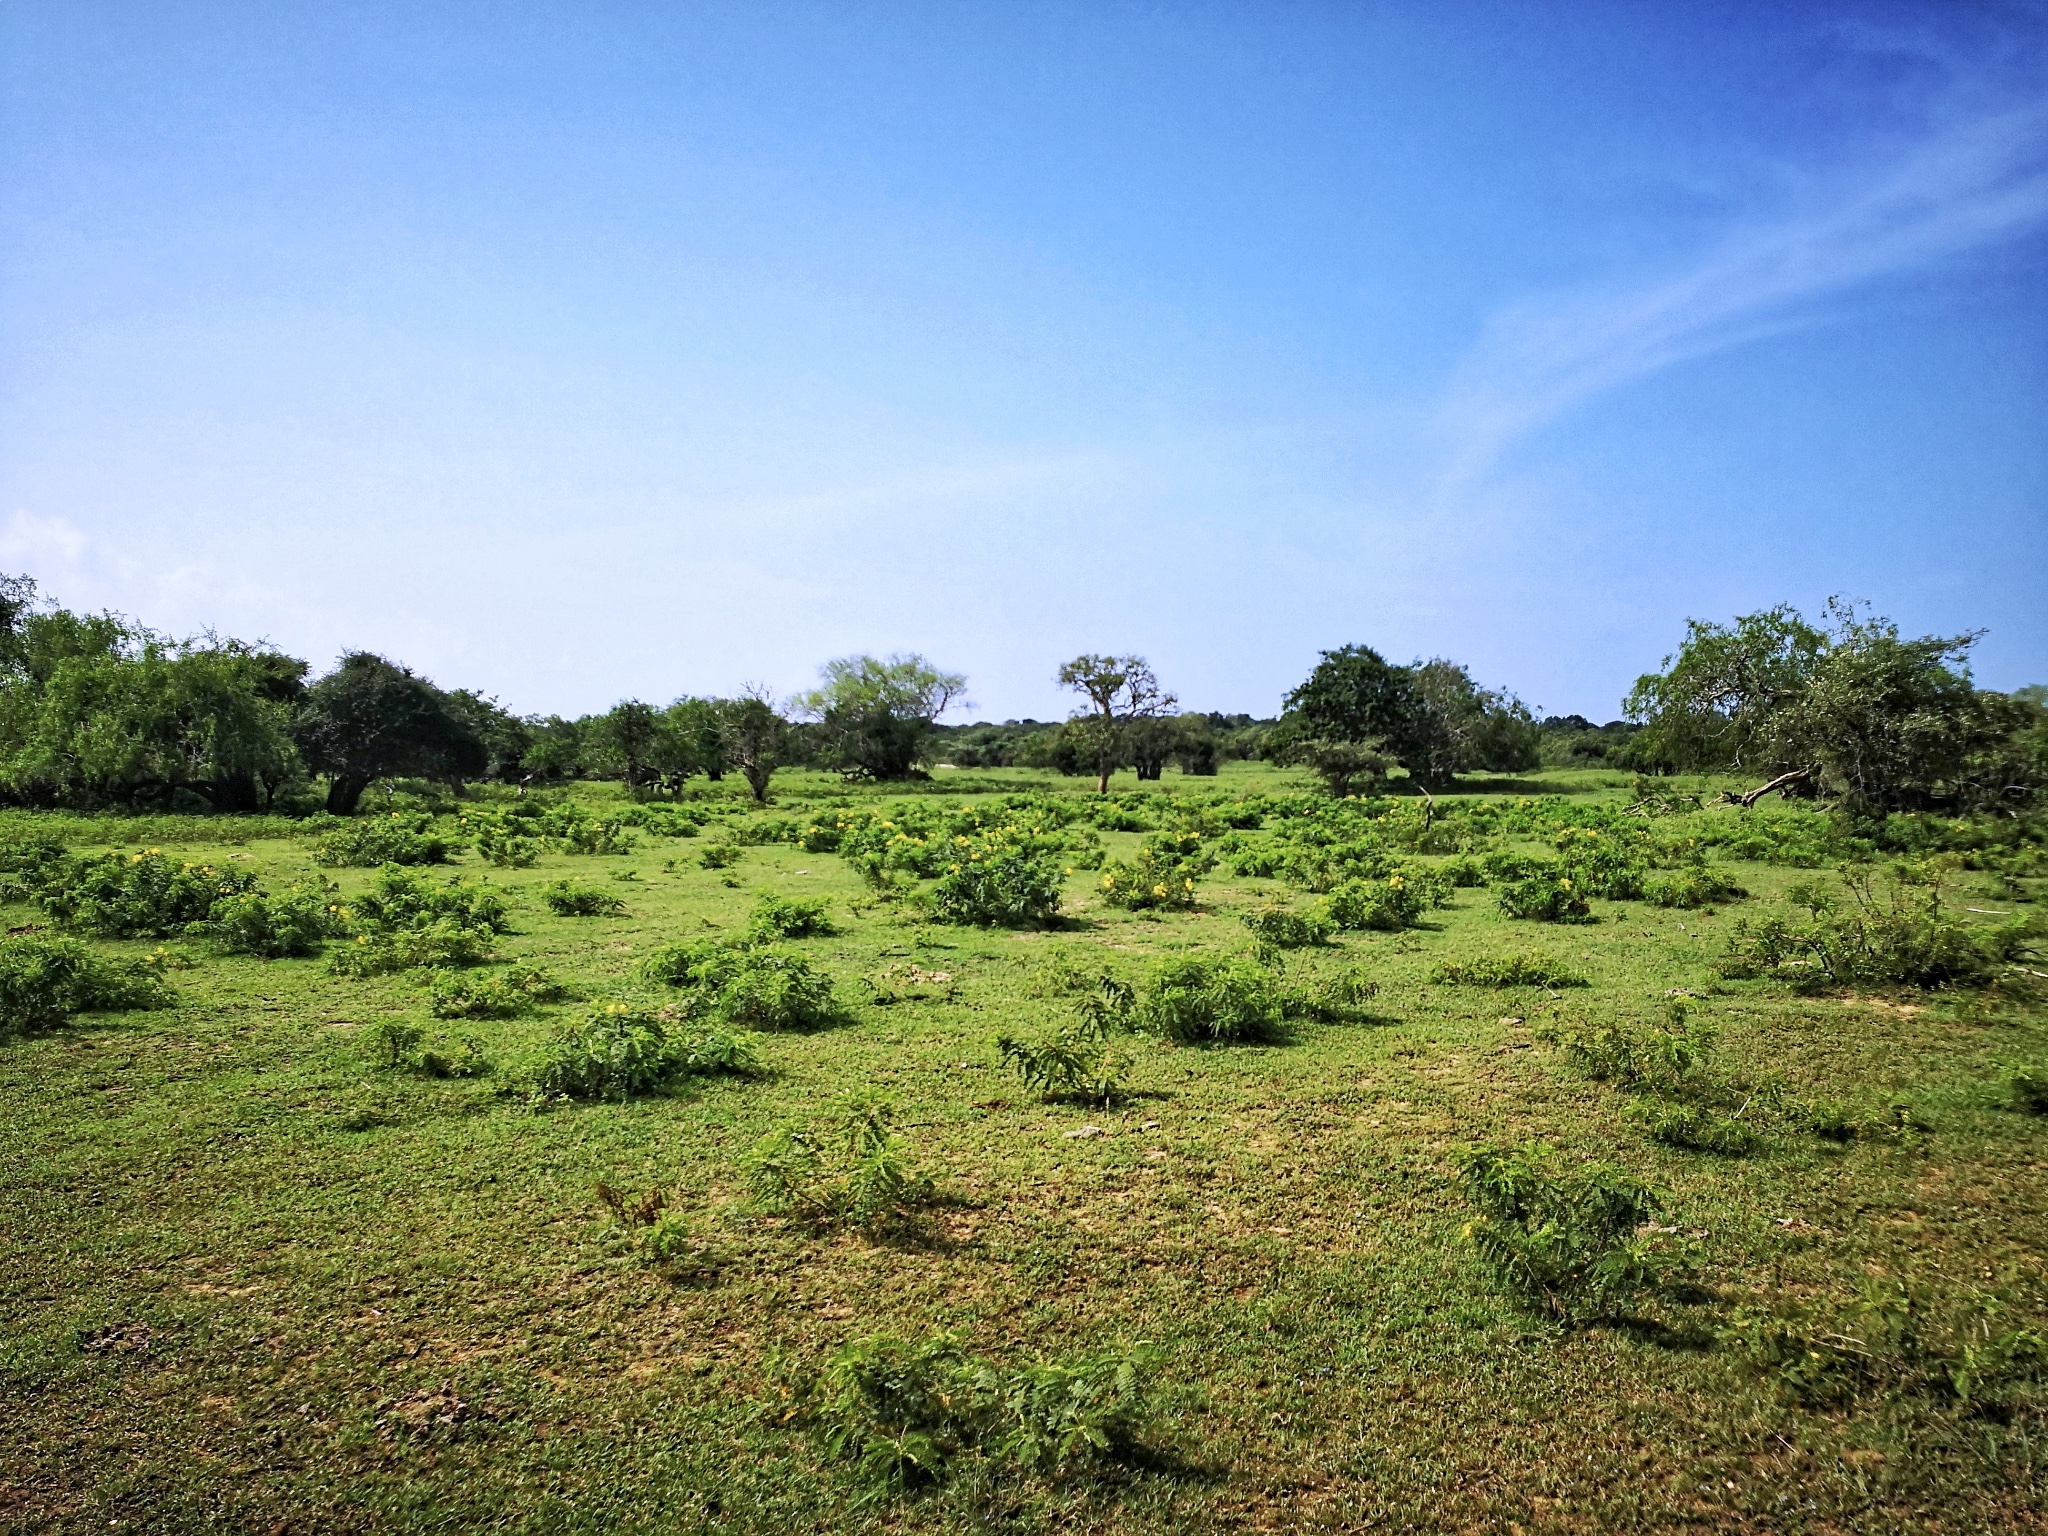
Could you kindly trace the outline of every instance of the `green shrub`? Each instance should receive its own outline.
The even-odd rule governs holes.
[[[557,916],[572,917],[613,916],[625,909],[623,899],[601,889],[562,878],[539,888],[539,893],[546,906]]]
[[[1045,926],[1057,915],[1062,897],[1059,868],[1051,859],[1024,851],[1006,851],[964,861],[941,876],[930,892],[933,916],[941,922],[963,926],[1004,927]]]
[[[1479,1214],[1464,1230],[1494,1278],[1526,1305],[1569,1325],[1610,1317],[1617,1306],[1664,1279],[1666,1258],[1655,1237],[1642,1231],[1661,1210],[1661,1198],[1648,1187],[1596,1165],[1567,1178],[1554,1174],[1550,1149],[1539,1143],[1517,1150],[1477,1149],[1463,1159],[1462,1183]]]
[[[431,979],[431,1010],[438,1018],[510,1018],[529,1012],[539,1005],[560,1001],[567,990],[545,970],[528,966],[513,966],[500,974],[454,972],[438,973]]]
[[[668,945],[651,952],[639,969],[644,978],[693,991],[692,1007],[728,1021],[763,1030],[808,1030],[838,1023],[843,1016],[828,978],[815,971],[802,956],[778,949],[697,941]]]
[[[1205,849],[1199,834],[1183,831],[1165,831],[1148,837],[1132,860],[1105,862],[1098,884],[1098,894],[1110,905],[1132,910],[1191,908],[1197,903],[1197,880],[1214,866],[1214,853]]]
[[[424,1039],[424,1031],[420,1026],[399,1020],[384,1018],[375,1021],[365,1029],[361,1039],[365,1050],[384,1067],[394,1069],[407,1065]]]
[[[1642,1127],[1653,1140],[1676,1148],[1728,1156],[1741,1156],[1756,1150],[1760,1143],[1757,1133],[1739,1119],[1714,1113],[1700,1106],[1687,1104],[1657,1104],[1646,1109],[1641,1116]]]
[[[452,848],[448,839],[431,831],[432,817],[393,812],[383,816],[367,816],[349,821],[315,838],[312,854],[314,863],[331,867],[375,867],[383,865],[418,865],[446,863]]]
[[[1645,882],[1643,894],[1651,904],[1666,908],[1693,909],[1721,904],[1747,897],[1748,892],[1725,872],[1702,865],[1689,865],[1666,874],[1653,875]]]
[[[1130,1064],[1128,1058],[1109,1043],[1099,1022],[1087,1019],[1062,1026],[1049,1036],[1036,1042],[1022,1041],[1006,1034],[997,1036],[996,1044],[1000,1057],[1028,1085],[1050,1098],[1110,1106],[1122,1098],[1122,1082]]]
[[[1187,957],[1155,962],[1129,1013],[1133,1023],[1144,1031],[1182,1042],[1267,1043],[1284,1039],[1284,1016],[1279,992],[1271,973],[1249,961],[1208,957]]]
[[[1329,921],[1339,929],[1354,931],[1392,931],[1417,925],[1428,905],[1428,892],[1408,874],[1399,872],[1379,878],[1352,879],[1336,887],[1324,899],[1323,907]]]
[[[1647,872],[1640,847],[1609,832],[1583,826],[1564,829],[1553,841],[1559,853],[1562,876],[1569,881],[1569,888],[1585,895],[1617,900],[1639,899],[1643,894]]]
[[[1483,886],[1487,883],[1487,874],[1484,865],[1477,859],[1467,854],[1448,859],[1440,868],[1439,873],[1453,888],[1471,888]]]
[[[468,926],[449,917],[393,931],[360,934],[330,954],[329,967],[334,974],[358,978],[395,973],[413,969],[437,969],[480,965],[490,960],[495,933],[489,928]]]
[[[91,933],[120,938],[173,936],[209,919],[217,902],[252,891],[257,881],[250,874],[172,859],[154,849],[139,853],[113,853],[91,858],[75,858],[42,865],[31,888],[36,902],[56,920]]]
[[[657,1187],[636,1201],[601,1180],[596,1186],[597,1197],[610,1213],[617,1228],[623,1231],[635,1251],[649,1264],[674,1276],[684,1270],[707,1269],[705,1246],[696,1240],[683,1213],[668,1204],[666,1193]]]
[[[315,952],[324,940],[342,931],[341,912],[330,891],[321,887],[301,887],[274,894],[253,890],[217,899],[207,920],[189,925],[187,931],[207,938],[223,953],[248,954],[267,959],[301,956]]]
[[[595,1009],[582,1024],[554,1038],[536,1079],[541,1092],[584,1100],[617,1099],[667,1092],[688,1078],[721,1075],[747,1075],[756,1069],[757,1059],[750,1041],[729,1031],[710,1026],[685,1033],[677,1027],[679,1021],[664,1012],[614,1002]]]
[[[1588,980],[1572,972],[1558,960],[1532,953],[1520,952],[1506,955],[1485,957],[1467,962],[1442,962],[1432,969],[1428,979],[1435,984],[1503,988],[1528,986],[1555,989],[1588,986]]]
[[[1843,867],[1842,884],[1847,901],[1817,886],[1794,886],[1787,897],[1808,909],[1812,920],[1803,923],[1776,917],[1739,921],[1718,964],[1723,974],[1736,979],[1767,978],[1804,993],[1859,983],[1933,988],[1980,985],[1996,975],[2002,931],[1975,929],[1951,915],[1943,903],[1941,884],[1909,866],[1894,866],[1881,894],[1869,872]]]
[[[743,1169],[756,1206],[770,1212],[792,1212],[816,1221],[841,1221],[872,1230],[898,1223],[935,1196],[934,1183],[913,1164],[913,1147],[896,1131],[894,1105],[877,1095],[861,1095],[851,1099],[825,1134],[782,1127],[761,1138],[744,1158]]]
[[[368,892],[342,908],[345,918],[371,931],[389,933],[446,922],[495,935],[509,931],[508,912],[504,899],[496,891],[458,878],[438,884],[402,868],[387,865],[380,869]]]
[[[2012,1106],[2021,1112],[2036,1115],[2048,1115],[2048,1069],[2030,1068],[2014,1072],[2008,1082],[2008,1095]]]
[[[1566,1057],[1592,1080],[1615,1083],[1627,1089],[1676,1087],[1701,1073],[1709,1060],[1715,1037],[1711,1027],[1691,1022],[1686,1004],[1679,1000],[1668,1007],[1664,1027],[1612,1024],[1573,1033],[1563,1041]]]
[[[474,834],[475,849],[481,858],[498,868],[529,868],[536,864],[545,847],[545,839],[526,835],[504,823],[485,821],[476,826]]]
[[[1365,1005],[1378,996],[1378,984],[1351,971],[1339,975],[1286,985],[1281,991],[1281,1005],[1284,1017],[1327,1023],[1347,1022],[1364,1016]]]
[[[1929,1397],[1973,1408],[1989,1416],[2048,1375],[2048,1345],[2040,1328],[2016,1319],[2006,1299],[1983,1291],[1944,1297],[1899,1279],[1866,1278],[1856,1300],[1833,1311],[1802,1306],[1740,1309],[1723,1335],[1746,1356],[1752,1369],[1796,1403],[1813,1408],[1831,1408],[1865,1395]]]
[[[700,865],[707,870],[718,870],[727,869],[739,861],[742,851],[739,844],[730,840],[709,842],[700,852]]]
[[[953,1335],[939,1333],[915,1344],[884,1336],[851,1341],[829,1356],[821,1374],[815,1413],[826,1452],[834,1459],[852,1463],[873,1498],[899,1495],[943,1481],[959,1462],[982,1457],[1037,1474],[1063,1476],[1094,1462],[1128,1454],[1143,1430],[1156,1353],[1148,1344],[1068,1362],[1041,1363],[1010,1373],[969,1357]]]
[[[422,1049],[416,1060],[416,1066],[423,1075],[438,1079],[483,1077],[491,1073],[494,1067],[476,1037],[464,1035],[450,1049],[439,1046]]]
[[[114,964],[102,958],[87,945],[75,939],[36,935],[0,937],[0,1037],[46,1032],[62,1025],[69,1016],[80,1013],[146,1010],[170,1006],[176,996],[147,963]]]
[[[1595,921],[1583,891],[1569,874],[1545,873],[1512,882],[1500,891],[1499,908],[1511,918],[1558,923],[1587,923]]]
[[[1295,949],[1325,944],[1337,925],[1324,913],[1297,914],[1275,905],[1270,904],[1242,916],[1242,921],[1259,943],[1281,949]]]
[[[837,931],[829,917],[827,904],[821,900],[777,897],[768,894],[758,900],[746,928],[746,936],[754,942],[767,943],[782,939],[830,936]]]

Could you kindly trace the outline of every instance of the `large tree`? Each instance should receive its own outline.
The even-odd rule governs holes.
[[[1404,666],[1391,664],[1369,646],[1349,645],[1325,653],[1308,678],[1285,698],[1283,719],[1267,739],[1268,756],[1309,766],[1333,785],[1372,780],[1397,762],[1420,787],[1433,790],[1451,787],[1457,771],[1478,768],[1515,772],[1536,765],[1536,731],[1531,713],[1509,693],[1479,687],[1464,666],[1441,658]]]
[[[1056,681],[1085,697],[1087,704],[1074,712],[1069,723],[1085,743],[1084,751],[1096,768],[1099,793],[1106,793],[1112,772],[1129,758],[1131,738],[1143,723],[1171,714],[1178,700],[1163,689],[1144,657],[1084,654],[1061,666]]]
[[[741,774],[756,802],[765,802],[768,787],[774,771],[781,766],[789,749],[790,725],[766,688],[752,686],[736,699],[717,702],[720,735],[726,762]]]
[[[2014,743],[2033,727],[2036,714],[2023,700],[1974,688],[1967,657],[1979,635],[1902,637],[1896,624],[1836,598],[1816,625],[1787,605],[1737,618],[1730,626],[1689,620],[1686,638],[1661,671],[1641,676],[1627,701],[1627,714],[1644,725],[1630,753],[1650,765],[1693,770],[1737,770],[1767,781],[1744,797],[1746,804],[1771,791],[1837,796],[1852,808],[1883,811],[1934,806],[1982,806],[2023,801],[2036,788],[2028,752]]]
[[[401,776],[459,781],[483,775],[490,755],[474,730],[449,709],[442,693],[427,680],[370,652],[344,654],[337,668],[308,687],[293,733],[307,765],[330,778],[327,808],[334,815],[353,815],[363,792],[378,779]]]
[[[950,706],[958,701],[966,686],[965,677],[943,671],[914,652],[881,658],[863,655],[835,659],[821,668],[821,686],[793,700],[798,715],[815,723],[824,761],[850,777],[889,781],[917,777],[929,757],[932,724]]]

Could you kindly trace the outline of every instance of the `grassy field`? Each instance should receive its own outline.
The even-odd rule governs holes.
[[[347,979],[319,957],[262,962],[183,943],[175,1009],[81,1018],[62,1031],[1,1043],[0,1509],[10,1530],[80,1530],[1422,1530],[2006,1531],[2044,1528],[2042,1399],[2028,1380],[1981,1398],[1881,1387],[1804,1406],[1730,1340],[1743,1308],[1846,1306],[1876,1276],[1940,1299],[1999,1295],[2016,1322],[2040,1328],[2048,1220],[2042,1118],[2012,1109],[2006,1079],[2048,1055],[2039,1008],[1910,991],[1831,989],[1810,997],[1715,970],[1734,922],[1775,911],[1812,869],[1726,860],[1751,896],[1703,911],[1599,900],[1586,926],[1508,920],[1490,887],[1464,888],[1405,931],[1348,933],[1286,961],[1300,975],[1361,971],[1379,992],[1345,1023],[1294,1022],[1282,1044],[1190,1046],[1133,1035],[1130,1097],[1111,1108],[1047,1102],[1002,1068],[994,1036],[1047,1031],[1073,1013],[1053,962],[1141,979],[1159,956],[1247,950],[1246,911],[1310,895],[1219,864],[1190,911],[1147,914],[1104,905],[1095,871],[1076,865],[1051,930],[952,928],[872,893],[842,857],[778,841],[746,846],[729,869],[704,868],[702,850],[751,806],[713,797],[704,834],[496,870],[466,854],[453,870],[505,892],[513,920],[497,954],[550,969],[573,994],[522,1019],[437,1021],[416,975]],[[974,1467],[910,1498],[872,1497],[791,1407],[817,1364],[848,1339],[943,1330],[1009,1365],[1152,1341],[1159,1358],[1140,1450],[1070,1477]],[[759,1072],[610,1104],[537,1100],[530,1072],[552,1036],[605,998],[664,998],[634,967],[663,942],[736,932],[764,894],[825,899],[838,933],[789,942],[831,977],[847,1016],[834,1028],[762,1036]],[[1694,1271],[1616,1318],[1567,1329],[1522,1306],[1466,1243],[1460,1152],[1538,1138],[1658,1185]],[[822,1123],[854,1091],[886,1093],[937,1198],[878,1233],[753,1208],[741,1159],[773,1127]],[[1681,992],[1716,1036],[1710,1072],[1740,1099],[1773,1105],[1745,1156],[1663,1145],[1643,1130],[1643,1097],[1575,1069],[1561,1041],[1606,1023],[1654,1024]],[[148,845],[289,883],[310,873],[308,841],[282,825],[25,818],[83,849]],[[465,1079],[380,1067],[363,1038],[383,1018],[418,1024],[431,1044],[475,1035],[493,1070]],[[690,1224],[692,1263],[650,1265],[593,1193],[660,1188]],[[1590,986],[1482,988],[1431,982],[1440,963],[1513,951],[1550,956]],[[1500,803],[1623,804],[1628,780],[1565,773],[1485,786]],[[1234,764],[1220,780],[1169,778],[1154,796],[1220,800],[1306,791],[1274,770]],[[1075,782],[998,772],[944,774],[916,799],[988,800],[1024,787],[1079,800]],[[772,815],[890,802],[819,777],[783,776]],[[1955,870],[1958,905],[2024,914],[2040,882]],[[619,895],[620,915],[555,917],[536,892],[566,874]],[[913,964],[943,979],[886,1006],[867,980]],[[1788,1105],[1837,1099],[1854,1132],[1816,1136]],[[1102,830],[1102,851],[1126,857],[1146,833]],[[374,873],[332,870],[346,902]],[[1234,846],[1273,838],[1272,815]]]

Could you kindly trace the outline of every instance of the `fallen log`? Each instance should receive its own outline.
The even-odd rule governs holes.
[[[1744,809],[1750,808],[1761,798],[1773,792],[1780,792],[1795,784],[1807,781],[1812,777],[1812,769],[1799,769],[1782,774],[1765,784],[1735,798]]]

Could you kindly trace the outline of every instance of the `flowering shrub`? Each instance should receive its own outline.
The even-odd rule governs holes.
[[[1692,909],[1744,898],[1749,893],[1723,871],[1697,863],[1666,874],[1653,875],[1645,881],[1643,894],[1649,902],[1659,907]]]
[[[490,958],[494,933],[490,928],[466,925],[452,918],[443,918],[388,932],[357,934],[353,942],[334,951],[329,967],[337,975],[364,977],[421,968],[465,967],[484,963]]]
[[[100,957],[87,945],[75,939],[40,936],[0,937],[0,1037],[46,1031],[60,1026],[70,1015],[82,1012],[144,1010],[168,1006],[176,999],[147,962],[119,966]]]
[[[1511,918],[1571,924],[1595,922],[1584,893],[1569,874],[1551,873],[1534,875],[1507,885],[1500,894],[1500,909]]]
[[[1283,949],[1303,948],[1325,943],[1336,926],[1326,913],[1297,914],[1271,904],[1242,916],[1242,921],[1260,943]]]
[[[1098,888],[1103,899],[1112,905],[1128,909],[1184,909],[1196,905],[1196,880],[1214,867],[1215,855],[1205,848],[1199,834],[1179,830],[1158,832],[1147,838],[1132,861],[1114,860],[1104,865]]]
[[[819,900],[763,896],[757,903],[747,925],[746,934],[752,941],[765,943],[784,938],[829,936],[837,932],[829,917],[826,902]]]
[[[842,1016],[829,979],[815,971],[803,957],[778,949],[708,941],[694,941],[665,946],[651,953],[639,968],[645,978],[691,991],[690,1009],[758,1029],[810,1029],[835,1023]]]
[[[384,866],[369,891],[342,910],[342,915],[368,929],[385,932],[447,920],[496,934],[508,931],[507,909],[503,898],[487,886],[475,885],[459,878],[436,884],[397,866]]]
[[[413,865],[447,862],[451,848],[449,840],[431,831],[433,819],[427,815],[392,812],[384,816],[369,816],[347,821],[317,837],[313,846],[313,862],[329,867],[373,867],[386,864]]]
[[[216,901],[207,920],[189,925],[188,931],[207,937],[223,952],[251,955],[266,959],[301,956],[315,952],[323,940],[341,932],[343,924],[339,906],[325,887],[298,887],[274,895],[251,889]]]
[[[137,854],[111,853],[93,858],[72,858],[44,865],[32,874],[34,899],[52,917],[71,926],[109,937],[169,937],[211,917],[215,904],[255,889],[254,875],[171,859],[153,848]]]
[[[966,857],[939,879],[931,894],[933,915],[940,921],[960,925],[1019,927],[1045,925],[1057,914],[1061,897],[1059,870],[1049,859],[1016,850]]]
[[[1323,901],[1323,910],[1334,927],[1355,931],[1366,930],[1391,931],[1417,925],[1428,904],[1427,885],[1407,873],[1397,872],[1383,878],[1350,880],[1332,891]]]

